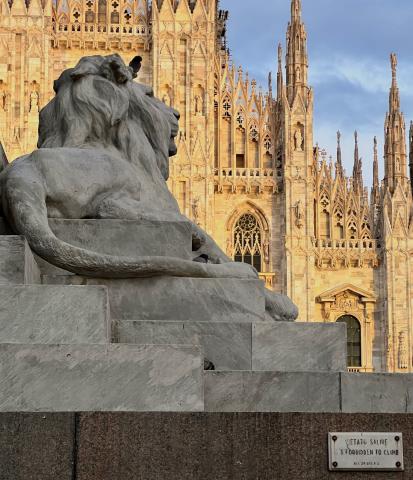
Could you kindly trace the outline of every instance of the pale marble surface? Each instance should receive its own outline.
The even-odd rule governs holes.
[[[340,373],[292,372],[205,372],[205,410],[213,412],[338,412],[340,408]]]
[[[3,286],[0,290],[0,343],[66,343],[70,344],[101,343],[107,343],[110,338],[110,325],[106,287],[49,286],[33,285],[25,285],[23,286]]]
[[[202,356],[198,347],[170,346],[96,345],[70,346],[64,345],[4,345],[0,346],[0,411],[29,411],[33,412],[82,411],[203,411],[202,365]]]
[[[103,219],[99,220],[91,219],[82,220],[68,219],[49,219],[49,225],[56,236],[62,240],[76,246],[110,255],[135,258],[154,255],[184,258],[190,258],[189,253],[192,249],[192,234],[190,221],[176,221],[159,221],[144,219],[137,221]],[[38,257],[38,262],[43,274],[62,274],[66,272]]]
[[[413,413],[413,374],[364,374],[346,373],[341,375],[342,381],[342,410],[346,413]]]
[[[0,284],[29,284],[40,283],[40,274],[32,253],[24,237],[12,235],[0,235]]]
[[[212,362],[217,370],[251,370],[251,324],[245,323],[222,323],[200,322],[133,321],[121,320],[113,323],[114,341],[120,343],[147,344],[189,344],[202,346],[205,358]]]
[[[343,371],[347,370],[346,357],[347,353],[346,336],[346,329],[344,324],[336,323],[306,323],[276,322],[268,323],[254,323],[252,334],[252,369],[260,371]]]
[[[263,282],[256,280],[226,279],[208,279],[173,277],[158,277],[139,279],[99,279],[77,276],[45,276],[44,282],[50,284],[104,285],[108,287],[111,312],[112,319],[141,320],[170,320],[210,322],[235,322],[248,323],[264,320],[265,305],[264,288]]]

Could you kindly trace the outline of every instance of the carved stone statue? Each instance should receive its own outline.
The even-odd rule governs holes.
[[[294,207],[295,219],[295,223],[297,227],[297,228],[301,228],[303,225],[303,221],[304,215],[303,208],[301,200],[298,200],[295,205]]]
[[[196,95],[194,99],[195,107],[195,114],[199,116],[202,116],[203,114],[203,100],[201,96],[202,95]]]
[[[75,68],[64,71],[54,85],[55,97],[41,110],[39,124],[39,149],[14,161],[0,175],[0,184],[3,212],[15,233],[25,236],[32,250],[49,263],[74,273],[93,277],[122,278],[164,276],[257,279],[257,272],[247,264],[232,262],[210,237],[194,223],[190,223],[197,250],[188,253],[188,258],[161,256],[132,258],[105,254],[76,247],[57,238],[49,227],[48,218],[139,220],[143,218],[158,220],[189,220],[181,215],[177,202],[168,189],[166,181],[169,175],[169,157],[175,155],[177,150],[174,140],[178,132],[179,113],[154,97],[152,88],[132,81],[135,73],[133,66],[126,66],[119,55],[83,57]],[[297,316],[297,309],[287,297],[266,290],[266,308],[268,317],[278,320],[294,320]],[[208,259],[207,264],[193,261],[201,255]]]
[[[39,108],[39,96],[37,92],[36,91],[32,91],[30,95],[30,112],[38,112]]]
[[[303,151],[302,146],[303,142],[303,138],[300,127],[298,127],[294,135],[295,145],[295,149],[297,152],[301,152]]]

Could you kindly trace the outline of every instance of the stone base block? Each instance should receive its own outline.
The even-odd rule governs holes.
[[[119,256],[135,257],[142,256],[169,256],[189,259],[192,248],[192,236],[190,223],[186,221],[159,221],[144,219],[140,221],[114,220],[95,220],[49,219],[50,227],[58,238],[73,245],[101,253]],[[39,265],[43,274],[68,274],[64,271],[38,258]]]
[[[273,322],[271,323],[258,323],[253,325],[252,336],[252,370],[263,371],[345,371],[347,367],[346,358],[347,352],[345,324],[308,323]]]
[[[413,476],[413,415],[357,414],[266,413],[104,413],[25,414],[21,413],[0,414],[0,480],[272,480],[411,480]],[[329,432],[352,432],[401,432],[403,436],[405,472],[328,472],[327,436]]]
[[[38,267],[31,251],[24,237],[13,235],[0,235],[0,284],[33,284],[40,283],[40,275]]]
[[[205,410],[211,412],[340,412],[340,373],[292,372],[205,372]]]
[[[205,358],[212,362],[217,370],[251,370],[251,324],[245,323],[222,323],[200,322],[179,322],[131,321],[123,320],[114,322],[113,329],[113,340],[117,343],[150,344],[184,344],[199,345],[203,347]]]
[[[341,375],[342,381],[342,412],[351,413],[413,413],[413,374],[362,374],[346,373]]]
[[[0,291],[0,343],[66,343],[70,344],[83,343],[107,343],[110,338],[110,329],[109,312],[106,287],[98,287],[23,285],[21,286],[1,286]]]
[[[118,279],[114,280],[89,278],[78,276],[45,276],[43,282],[50,284],[55,283],[77,285],[104,285],[108,287],[112,319],[127,320],[166,320],[208,322],[236,322],[249,323],[263,320],[265,312],[264,283],[258,280],[181,278],[175,277],[160,277],[136,279]]]
[[[80,346],[56,345],[10,345],[2,344],[0,348],[0,412],[27,411],[38,412],[87,411],[203,411],[202,358],[199,348],[179,346],[86,345]]]

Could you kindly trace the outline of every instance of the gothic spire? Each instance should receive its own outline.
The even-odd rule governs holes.
[[[340,175],[343,175],[342,156],[341,145],[341,133],[339,130],[337,133],[337,170]]]
[[[300,91],[305,99],[304,93],[307,89],[308,63],[307,48],[307,37],[305,27],[301,17],[301,0],[291,0],[291,20],[288,26],[287,33],[286,73],[287,77],[286,81],[288,98],[291,105],[294,100],[295,96]]]
[[[353,181],[354,189],[360,192],[361,192],[363,188],[362,169],[362,161],[359,155],[358,138],[358,134],[356,130],[354,134],[355,140],[354,156],[353,177]]]
[[[406,143],[405,124],[404,117],[400,110],[400,97],[397,82],[397,59],[396,54],[392,53],[390,58],[392,73],[392,82],[389,97],[389,110],[386,115],[385,124],[385,175],[384,182],[391,192],[395,190],[397,183],[405,184],[407,180],[407,166]]]
[[[278,62],[277,83],[277,100],[281,100],[283,92],[284,85],[282,67],[282,47],[281,42],[278,46]]]
[[[272,98],[273,94],[272,75],[272,74],[273,73],[269,72],[268,79],[268,95],[270,99]]]
[[[374,149],[373,170],[373,177],[372,198],[372,203],[377,204],[379,203],[379,173],[378,156],[377,143],[377,139],[378,138],[374,137]]]
[[[410,122],[409,139],[409,160],[410,180],[412,192],[413,194],[413,121]]]

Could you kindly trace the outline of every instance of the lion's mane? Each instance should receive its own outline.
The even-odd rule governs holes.
[[[176,154],[176,148],[173,140],[178,131],[178,122],[179,114],[154,97],[151,88],[133,81],[133,73],[131,67],[126,66],[120,56],[116,54],[107,56],[92,56],[82,58],[75,68],[65,70],[54,84],[55,98],[40,112],[38,148],[69,147],[73,148],[102,147],[114,147],[130,162],[143,164],[146,169],[153,167],[152,162],[159,168],[165,180],[169,176],[169,156]],[[148,146],[153,152],[152,158],[148,158]]]

